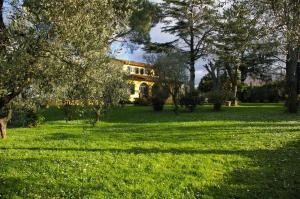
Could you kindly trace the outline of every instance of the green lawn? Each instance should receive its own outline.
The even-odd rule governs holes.
[[[68,123],[62,120],[61,111],[54,109],[43,111],[49,122],[37,128],[29,129],[9,129],[9,139],[0,142],[0,198],[154,198],[257,198],[261,199],[270,198],[299,198],[300,192],[300,115],[289,115],[284,113],[282,105],[272,104],[255,104],[232,108],[227,108],[219,113],[212,112],[210,107],[202,107],[195,113],[182,113],[175,116],[170,109],[162,113],[154,113],[150,107],[128,107],[111,112],[102,123],[84,133],[81,122],[75,121]]]

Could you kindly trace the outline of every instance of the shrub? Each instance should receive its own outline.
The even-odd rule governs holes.
[[[238,94],[239,99],[243,102],[269,102],[273,103],[281,101],[285,100],[284,99],[284,83],[282,82],[277,82],[269,84],[268,84],[261,86],[252,87],[248,86],[245,86]]]
[[[74,105],[69,104],[71,103],[64,103],[62,107],[62,108],[65,118],[66,121],[71,121],[75,119],[77,114],[77,107]]]
[[[222,106],[225,102],[226,101],[232,99],[232,94],[228,92],[224,91],[212,91],[208,93],[207,92],[208,101],[214,105],[214,108],[212,108],[216,111],[220,111],[222,107]]]
[[[14,108],[12,120],[10,122],[10,126],[17,127],[35,127],[43,123],[44,123],[45,119],[44,117],[38,114],[36,110],[29,108],[23,108],[19,107],[15,109]]]
[[[147,106],[151,105],[151,103],[148,98],[144,97],[139,97],[141,98],[136,98],[134,102],[134,105],[137,106]]]
[[[197,105],[202,105],[205,100],[205,98],[198,93],[200,92],[194,91],[193,92],[189,92],[185,94],[185,95],[180,98],[180,105],[185,107],[185,108],[191,112],[195,111]]]
[[[162,87],[158,85],[154,85],[152,88],[152,95],[151,100],[154,112],[155,111],[162,111],[167,99],[168,99],[169,95],[168,91]]]

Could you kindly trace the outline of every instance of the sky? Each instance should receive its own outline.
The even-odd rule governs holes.
[[[119,42],[117,42],[112,44],[113,56],[117,58],[127,59],[128,60],[132,61],[145,62],[144,58],[145,52],[144,50],[143,52],[142,46],[137,46],[136,44],[134,50],[133,50],[129,48],[125,46],[127,45],[123,45]],[[152,29],[150,33],[151,39],[152,42],[165,43],[163,42],[173,41],[175,37],[174,36],[167,33],[162,33],[161,29],[164,25],[160,23],[153,28]],[[196,85],[197,87],[201,79],[206,73],[203,67],[204,62],[200,60],[199,60],[196,65]],[[156,2],[157,3],[161,2],[161,0],[152,0],[152,2]]]

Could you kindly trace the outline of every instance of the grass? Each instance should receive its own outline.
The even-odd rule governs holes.
[[[126,107],[112,112],[100,124],[83,132],[83,125],[81,121],[75,121],[67,123],[63,120],[62,113],[57,109],[50,109],[42,111],[49,122],[37,128],[29,129],[22,128],[9,130],[9,138],[0,142],[0,198],[158,198],[299,198],[300,192],[300,115],[291,115],[285,114],[281,104],[246,104],[240,107],[228,108],[219,113],[212,112],[209,106],[202,107],[195,113],[182,113],[175,116],[169,108],[164,113],[154,113],[150,107]]]

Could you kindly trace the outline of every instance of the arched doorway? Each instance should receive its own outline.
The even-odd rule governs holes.
[[[139,87],[141,97],[148,97],[149,95],[149,87],[146,83],[142,83],[140,86],[140,89]]]

